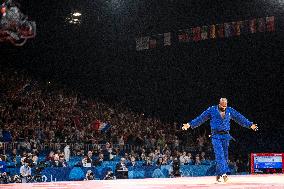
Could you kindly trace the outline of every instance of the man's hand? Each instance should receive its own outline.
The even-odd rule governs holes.
[[[252,126],[250,128],[255,131],[259,130],[258,129],[257,124],[252,124]]]
[[[187,122],[186,124],[183,124],[182,130],[188,130],[186,129],[190,128],[190,126]]]

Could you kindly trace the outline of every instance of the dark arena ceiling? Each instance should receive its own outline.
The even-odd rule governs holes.
[[[51,80],[111,103],[120,103],[138,112],[143,112],[147,116],[155,116],[167,122],[175,121],[180,122],[193,118],[206,108],[217,103],[220,97],[227,97],[230,105],[264,128],[276,131],[283,126],[283,56],[284,0],[219,1],[204,0],[200,1],[188,0],[56,0],[34,0],[24,1],[19,1],[22,11],[37,23],[37,36],[22,47],[15,47],[9,44],[0,44],[0,54],[1,69],[8,67],[27,70],[34,77],[44,80]],[[275,16],[275,31],[235,36],[228,38],[219,38],[187,43],[179,43],[177,37],[179,30],[200,26],[252,19],[265,18],[269,16]],[[171,32],[173,41],[170,46],[139,51],[136,50],[135,38],[143,36],[149,36],[167,32]]]

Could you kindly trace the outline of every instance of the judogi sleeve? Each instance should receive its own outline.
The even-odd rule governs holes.
[[[205,122],[210,118],[210,110],[211,108],[210,107],[206,110],[200,115],[191,121],[187,123],[191,126],[191,128],[195,128],[199,126]]]
[[[244,127],[249,128],[252,126],[253,122],[250,121],[245,117],[237,111],[235,110],[236,109],[230,108],[230,112],[233,120],[239,124],[240,125]]]

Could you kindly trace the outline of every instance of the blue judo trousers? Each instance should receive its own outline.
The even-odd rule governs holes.
[[[217,106],[210,107],[206,110],[199,116],[193,120],[187,123],[194,129],[199,126],[205,122],[210,118],[210,123],[212,135],[212,142],[214,150],[215,158],[217,164],[216,169],[216,174],[220,176],[229,172],[228,163],[228,154],[229,142],[232,138],[229,133],[230,129],[230,120],[232,119],[240,125],[244,127],[249,128],[253,123],[251,122],[241,114],[231,107],[227,107],[225,111],[225,116],[222,118],[217,104]]]

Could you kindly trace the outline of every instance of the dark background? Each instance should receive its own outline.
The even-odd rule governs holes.
[[[51,80],[110,103],[120,103],[124,106],[138,112],[143,112],[146,116],[157,117],[166,122],[171,122],[175,121],[181,123],[198,115],[209,106],[217,104],[220,97],[227,97],[231,106],[238,110],[261,127],[260,133],[253,136],[262,137],[264,141],[272,133],[277,136],[280,145],[283,146],[283,94],[283,41],[284,1],[278,0],[225,1],[217,0],[213,1],[209,0],[196,1],[190,0],[55,0],[40,1],[36,0],[22,1],[21,2],[23,12],[37,22],[37,35],[35,39],[29,40],[25,46],[18,48],[5,44],[0,44],[0,55],[1,67],[9,66],[19,69],[25,69],[36,78],[47,81]],[[174,32],[191,27],[257,18],[275,15],[276,31],[228,38],[202,41],[197,43],[175,44],[169,47],[136,52],[135,47],[135,37],[168,32]],[[82,13],[82,23],[78,25],[72,25],[66,22],[66,17],[73,11],[78,11]],[[242,132],[236,132],[232,130],[241,138]]]

